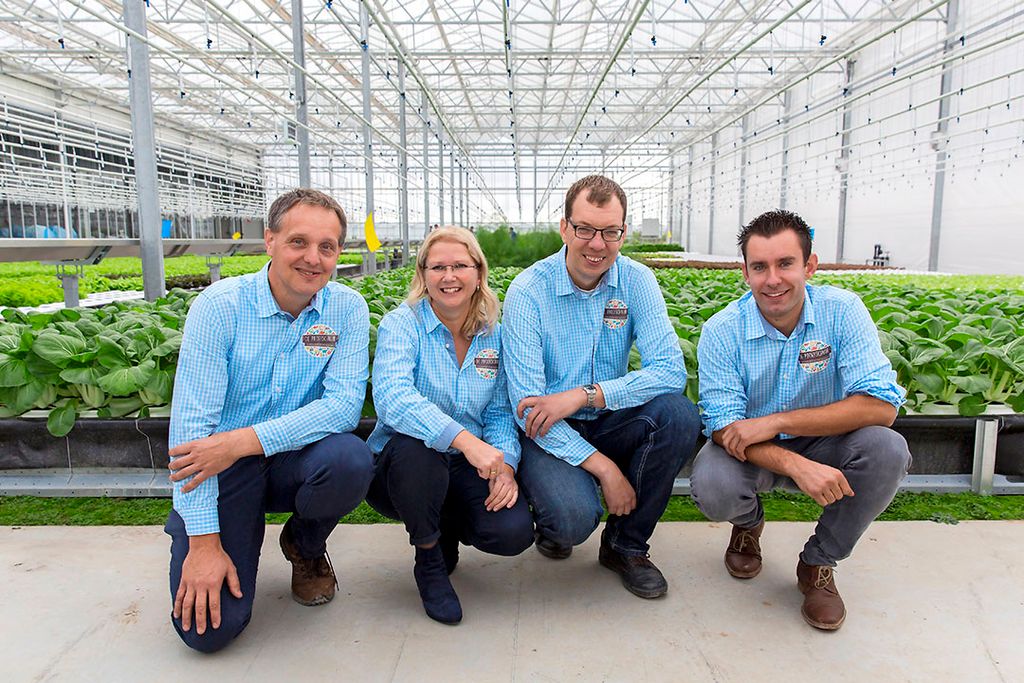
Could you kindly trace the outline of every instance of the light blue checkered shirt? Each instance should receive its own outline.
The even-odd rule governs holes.
[[[218,281],[195,298],[187,317],[177,367],[170,423],[169,446],[244,427],[253,427],[267,456],[303,447],[331,434],[352,431],[357,425],[364,400],[368,370],[369,317],[366,303],[358,293],[333,281],[319,291],[296,319],[280,309],[270,290],[267,264],[257,273]],[[187,494],[180,491],[185,481],[174,483],[174,509],[181,515],[189,536],[219,532],[217,477],[212,477]],[[339,335],[335,345],[329,345],[334,334]]]
[[[664,393],[683,392],[687,374],[677,336],[667,316],[665,302],[651,269],[620,254],[594,291],[585,292],[576,287],[567,274],[564,246],[559,252],[536,263],[518,275],[508,289],[504,305],[504,345],[510,398],[513,410],[523,398],[561,392],[590,383],[601,385],[608,411],[641,405]],[[597,450],[562,420],[535,441],[546,451],[576,466]],[[627,373],[630,349],[635,341],[643,368]],[[596,411],[584,408],[571,417],[579,419],[595,419]]]
[[[437,317],[426,298],[411,306],[404,304],[384,316],[379,326],[373,373],[373,396],[378,422],[367,443],[376,455],[397,432],[423,441],[429,447],[438,451],[449,451],[454,438],[464,429],[504,453],[505,461],[514,468],[518,467],[520,449],[501,365],[501,327],[475,334],[461,367],[457,362],[453,336]]]
[[[828,405],[855,394],[865,394],[899,407],[903,404],[905,392],[897,383],[896,375],[881,348],[877,330],[865,306],[854,293],[833,287],[807,285],[801,319],[788,338],[764,320],[750,291],[717,313],[703,326],[698,345],[700,407],[707,437],[738,420],[799,409]]]

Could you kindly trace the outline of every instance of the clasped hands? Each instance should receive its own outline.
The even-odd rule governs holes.
[[[855,495],[842,470],[814,461],[791,452],[784,474],[790,477],[801,490],[823,507],[836,502],[844,497]],[[743,462],[747,461],[747,449],[751,446],[774,439],[779,434],[773,414],[764,417],[743,419],[732,423],[720,431],[721,445],[730,455]]]

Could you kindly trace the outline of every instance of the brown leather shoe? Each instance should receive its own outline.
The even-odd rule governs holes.
[[[752,578],[758,575],[762,568],[762,560],[759,539],[764,528],[764,520],[758,526],[751,528],[741,528],[733,524],[731,538],[724,559],[727,570],[734,578],[747,579]]]
[[[300,556],[291,533],[290,518],[282,530],[280,537],[280,546],[284,555],[292,564],[292,575],[291,582],[292,596],[295,601],[306,606],[314,606],[328,603],[333,599],[337,585],[337,581],[327,553],[314,559],[307,559]]]
[[[822,630],[833,631],[839,629],[845,620],[846,612],[844,604],[835,584],[833,568],[829,566],[815,566],[806,564],[800,559],[797,566],[798,588],[805,595],[801,611],[803,617],[809,625]]]

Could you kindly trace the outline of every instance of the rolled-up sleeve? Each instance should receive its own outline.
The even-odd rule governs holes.
[[[905,391],[897,384],[897,376],[889,360],[882,351],[877,329],[862,301],[853,295],[846,304],[839,329],[845,330],[838,355],[839,361],[838,370],[845,396],[859,394],[871,396],[899,408],[905,402]]]

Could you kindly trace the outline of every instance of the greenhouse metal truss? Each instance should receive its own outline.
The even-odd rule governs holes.
[[[185,216],[258,215],[278,191],[303,183],[330,190],[357,221],[372,210],[386,233],[413,224],[415,236],[432,223],[550,225],[559,218],[564,190],[577,177],[602,170],[622,182],[630,197],[632,222],[657,216],[662,236],[713,252],[721,249],[723,222],[731,228],[760,206],[793,205],[825,196],[837,206],[834,255],[844,261],[846,195],[882,186],[928,184],[938,208],[928,234],[931,268],[938,258],[943,188],[953,175],[970,176],[987,163],[1015,165],[1024,137],[1020,100],[1024,95],[1024,8],[1011,0],[969,4],[961,0],[637,0],[406,0],[149,0],[144,33],[126,28],[124,5],[144,0],[7,0],[0,16],[0,90],[6,106],[1,167],[8,201],[37,202],[35,191],[66,197],[70,206],[86,201],[45,177],[7,137],[23,118],[49,117],[59,138],[89,125],[71,112],[129,112],[129,40],[148,45],[151,99],[158,141],[183,162],[161,176],[161,211]],[[123,161],[128,118],[113,116],[89,135],[118,141],[120,165],[105,172],[131,175],[131,164]],[[93,199],[131,207],[133,187],[127,180],[109,197],[78,184]],[[61,119],[57,102],[77,103]],[[193,176],[209,188],[188,186]]]

